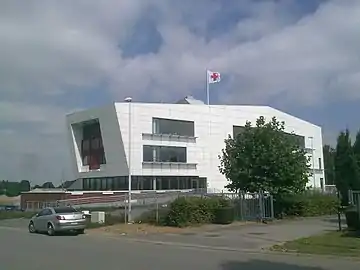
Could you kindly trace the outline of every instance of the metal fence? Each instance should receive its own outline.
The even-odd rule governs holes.
[[[164,212],[174,200],[181,197],[196,197],[205,198],[220,197],[229,200],[234,207],[235,211],[235,215],[237,220],[247,221],[273,219],[274,215],[273,197],[266,193],[261,192],[257,193],[208,193],[202,190],[194,190],[186,192],[172,191],[159,191],[139,193],[132,194],[131,203],[131,215],[133,220],[140,218],[148,213],[154,214],[158,220],[163,210]],[[99,209],[104,209],[114,215],[125,215],[128,210],[128,193],[120,195],[91,197],[45,202],[27,201],[26,208],[27,211],[37,211],[45,207],[68,206],[74,206],[79,208],[92,210]]]
[[[351,205],[356,205],[358,208],[360,212],[360,191],[349,191],[349,200]]]

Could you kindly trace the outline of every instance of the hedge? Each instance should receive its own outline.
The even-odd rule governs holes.
[[[360,216],[356,207],[357,206],[352,205],[350,206],[348,206],[345,210],[346,221],[348,229],[351,230],[359,231],[360,229]]]
[[[229,200],[224,199],[220,197],[204,197],[206,198],[198,197],[182,197],[177,199],[170,204],[170,208],[164,221],[165,225],[169,226],[184,227],[192,225],[201,224],[212,223],[215,219],[215,213],[217,209],[230,206]]]
[[[315,216],[328,215],[337,213],[340,205],[338,198],[332,194],[326,194],[319,192],[306,192],[298,194],[290,194],[280,197],[276,197],[274,203],[275,217],[291,216],[295,216],[308,217]]]

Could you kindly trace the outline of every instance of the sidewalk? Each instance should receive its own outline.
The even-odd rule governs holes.
[[[182,233],[171,233],[145,234],[140,236],[122,235],[126,238],[141,242],[148,242],[162,244],[174,244],[188,246],[200,246],[219,249],[243,250],[256,251],[268,248],[274,245],[288,241],[321,233],[325,231],[337,229],[337,224],[331,221],[330,217],[313,218],[298,220],[276,222],[271,224],[250,224],[241,226],[237,226],[224,229],[207,231],[196,230]]]

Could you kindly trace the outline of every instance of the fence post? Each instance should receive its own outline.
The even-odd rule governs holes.
[[[353,194],[352,190],[349,190],[348,192],[349,204],[352,205],[354,204],[354,199],[353,201],[354,197],[353,199]]]
[[[263,210],[264,206],[263,193],[261,190],[259,193],[259,203],[260,217],[260,221],[263,221],[264,217],[264,208]]]
[[[159,221],[159,209],[158,198],[156,190],[155,192],[155,196],[156,210],[156,222],[158,225]]]
[[[271,214],[270,212],[271,216],[271,219],[274,219],[274,199],[273,195],[270,195],[270,206],[271,210],[270,208]]]
[[[124,197],[124,221],[126,225],[127,223],[127,209],[126,194]]]

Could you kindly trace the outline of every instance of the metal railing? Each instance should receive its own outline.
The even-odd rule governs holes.
[[[273,197],[265,192],[253,193],[242,192],[240,193],[208,193],[204,190],[193,190],[188,192],[174,191],[158,191],[142,193],[133,193],[131,201],[132,211],[131,211],[133,220],[139,219],[148,213],[152,213],[157,219],[169,206],[175,199],[182,197],[199,197],[206,198],[219,197],[229,200],[230,204],[234,207],[236,219],[245,221],[254,220],[274,219],[274,210]],[[121,195],[88,197],[54,201],[30,201],[26,202],[26,211],[37,211],[45,207],[72,206],[84,209],[103,209],[110,212],[115,215],[119,214],[123,215],[127,213],[128,205],[128,194]]]

